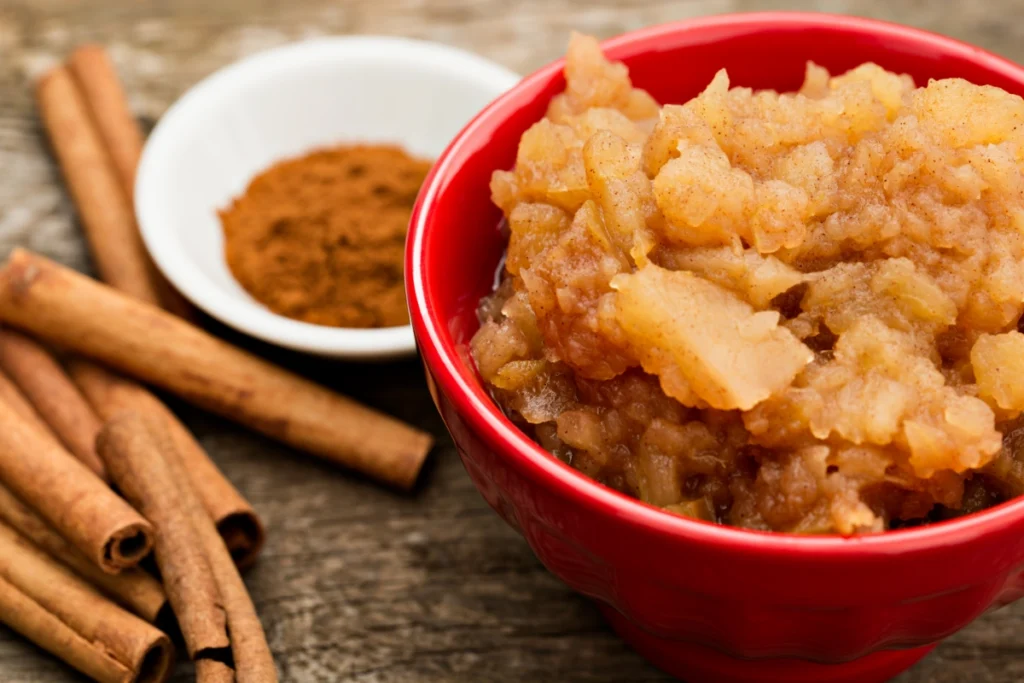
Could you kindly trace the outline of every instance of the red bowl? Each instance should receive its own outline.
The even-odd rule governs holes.
[[[599,601],[615,629],[640,652],[668,672],[690,681],[885,681],[922,657],[937,641],[959,630],[988,609],[1007,604],[1024,593],[1024,500],[1019,499],[975,515],[926,527],[855,538],[788,536],[722,527],[665,513],[602,486],[551,457],[507,420],[487,395],[471,360],[467,344],[478,326],[474,311],[480,297],[491,289],[505,242],[498,228],[500,213],[490,202],[488,185],[492,170],[512,168],[520,135],[543,115],[550,98],[564,88],[561,61],[532,74],[480,113],[449,146],[428,178],[411,221],[407,253],[407,285],[413,324],[434,397],[468,472],[488,503],[525,538],[546,567],[576,590]],[[681,103],[698,94],[719,68],[727,67],[733,84],[783,90],[798,89],[808,59],[839,73],[868,60],[914,77],[920,85],[930,78],[960,77],[1024,95],[1024,69],[978,48],[922,31],[875,21],[817,14],[768,13],[711,17],[645,29],[604,43],[608,57],[626,62],[634,83],[664,103]]]

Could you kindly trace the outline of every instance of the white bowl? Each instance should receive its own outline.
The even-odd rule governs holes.
[[[251,178],[277,161],[324,146],[352,142],[397,142],[414,155],[435,159],[460,129],[485,105],[520,80],[514,72],[469,53],[442,45],[405,39],[374,37],[341,37],[310,40],[259,53],[213,74],[187,92],[162,118],[145,145],[136,180],[135,207],[144,243],[159,269],[180,292],[206,313],[247,334],[284,347],[331,357],[354,359],[386,359],[415,353],[412,328],[352,329],[319,326],[278,316],[252,298],[232,277],[224,256],[222,229],[216,212],[243,192]]]

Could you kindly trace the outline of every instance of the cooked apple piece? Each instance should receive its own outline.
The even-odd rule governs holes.
[[[648,266],[634,273],[619,275],[611,283],[616,292],[616,317],[632,350],[646,371],[659,376],[665,393],[693,406],[691,392],[714,408],[748,410],[771,395],[788,387],[801,369],[813,359],[813,353],[788,331],[778,326],[779,314],[773,311],[758,312],[730,291],[686,271],[673,272],[654,266]],[[682,392],[671,379],[680,376],[685,382]]]
[[[936,334],[957,321],[957,306],[931,276],[905,257],[866,263],[841,263],[827,270],[806,275],[809,285],[801,305],[804,312],[812,318],[823,322],[834,334],[842,334],[867,316],[876,317],[888,327],[905,332],[919,331],[930,343]]]
[[[913,335],[893,329],[874,316],[866,316],[838,336],[831,361],[812,364],[794,385],[743,416],[755,443],[773,448],[800,447],[806,440],[808,431],[816,440],[835,442],[836,437],[855,445],[893,446],[904,455],[916,477],[927,478],[944,469],[959,472],[985,465],[1001,447],[992,410],[983,402],[948,385],[940,369],[916,346]]]
[[[621,63],[609,61],[604,55],[597,40],[593,37],[572,32],[566,56],[566,88],[564,92],[554,97],[549,105],[546,118],[559,122],[593,108],[615,108],[632,120],[640,121],[657,119],[659,110],[658,104],[646,91],[633,88],[627,68]]]
[[[1024,334],[1015,331],[994,335],[982,334],[972,348],[970,356],[980,396],[991,401],[1004,410],[1017,411],[1024,410]]]
[[[658,264],[671,270],[687,270],[737,293],[759,309],[767,308],[774,298],[805,281],[805,275],[772,256],[765,256],[750,248],[739,253],[728,247],[709,247],[703,248],[661,250],[658,255]]]
[[[940,326],[952,325],[956,320],[957,308],[953,301],[930,276],[918,269],[912,261],[904,258],[884,260],[877,265],[870,281],[870,287],[873,292],[879,295],[890,297],[906,318],[913,321]]]
[[[654,197],[667,222],[664,237],[673,243],[688,246],[739,245],[741,237],[749,239],[749,216],[755,201],[755,185],[751,176],[742,169],[731,167],[729,157],[719,147],[693,146],[680,147],[679,156],[665,163],[653,182]]]
[[[653,216],[657,211],[653,196],[651,181],[640,169],[640,149],[638,145],[632,145],[625,139],[608,131],[599,131],[590,138],[583,148],[583,157],[588,185],[601,210],[608,234],[619,250],[630,255],[634,263],[645,264],[647,254],[653,246],[654,238],[647,226],[647,216]]]

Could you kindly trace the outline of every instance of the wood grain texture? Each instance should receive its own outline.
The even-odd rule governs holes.
[[[367,683],[466,682],[664,683],[669,679],[644,662],[611,634],[592,605],[571,593],[541,567],[525,544],[486,507],[466,476],[424,388],[419,366],[412,362],[376,368],[328,364],[249,345],[294,369],[326,379],[332,386],[433,432],[441,440],[415,493],[399,495],[291,451],[226,422],[173,403],[223,469],[267,521],[268,541],[264,555],[246,577],[285,681]],[[813,9],[884,18],[922,27],[974,42],[1018,61],[1024,60],[1024,1],[975,0],[966,4],[928,0],[359,0],[166,0],[143,3],[121,0],[0,0],[0,201],[0,257],[16,246],[26,246],[80,269],[89,270],[86,249],[35,116],[28,79],[81,43],[95,41],[108,45],[126,83],[134,110],[148,126],[191,84],[217,68],[251,52],[307,36],[347,33],[397,34],[443,41],[478,52],[524,73],[562,54],[570,28],[607,36],[654,23],[709,13],[770,9]],[[1024,603],[985,616],[897,681],[903,683],[1014,682],[1024,680]],[[82,679],[11,633],[0,628],[0,680],[16,683],[65,683]],[[189,667],[182,665],[173,682],[192,681]],[[211,323],[212,330],[239,339]]]

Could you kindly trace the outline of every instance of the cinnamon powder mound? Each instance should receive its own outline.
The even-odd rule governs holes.
[[[303,157],[279,162],[252,180],[245,193],[221,213],[228,266],[239,283],[256,299],[278,314],[315,324],[338,327],[365,328],[397,326],[409,323],[403,284],[404,243],[413,203],[431,165],[394,146],[358,145],[317,150]]]

